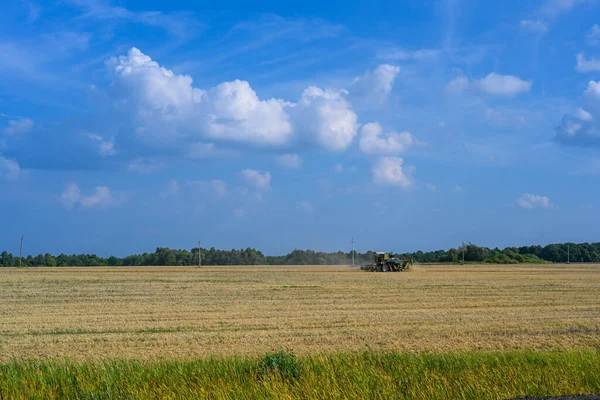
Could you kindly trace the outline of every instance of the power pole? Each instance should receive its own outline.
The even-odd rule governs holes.
[[[22,255],[23,241],[23,237],[22,235],[20,242],[20,250],[19,263],[19,267],[21,267],[22,259]]]
[[[201,243],[199,239],[198,244],[198,248],[199,258],[199,262],[198,266],[201,267],[201,256],[200,243]]]
[[[352,246],[352,266],[356,265],[355,264],[354,245],[355,242],[353,238],[352,237],[352,242],[351,240]]]

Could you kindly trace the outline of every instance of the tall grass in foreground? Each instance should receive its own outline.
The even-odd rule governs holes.
[[[331,399],[335,398],[380,399],[504,399],[528,396],[543,396],[585,393],[600,393],[600,350],[570,350],[557,352],[517,351],[505,352],[480,352],[445,354],[416,354],[370,352],[312,356],[307,358],[296,358],[293,354],[284,352],[270,354],[261,360],[240,358],[161,361],[142,362],[127,360],[96,362],[43,361],[18,361],[0,366],[0,399],[47,399],[56,398],[89,399],[201,398],[228,399],[270,398]]]

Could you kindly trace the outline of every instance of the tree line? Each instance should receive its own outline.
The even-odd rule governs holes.
[[[340,252],[330,253],[307,250],[294,250],[287,255],[277,256],[267,256],[253,248],[225,250],[218,250],[214,248],[204,249],[193,248],[189,251],[159,247],[152,253],[135,254],[124,257],[103,257],[93,254],[61,254],[57,256],[42,254],[20,258],[4,250],[0,255],[0,266],[8,267],[17,266],[150,266],[183,266],[198,265],[200,255],[202,260],[202,265],[348,265],[352,263],[352,252]],[[493,263],[508,264],[527,263],[600,262],[600,243],[569,243],[538,246],[508,247],[504,249],[483,247],[470,243],[461,247],[427,252],[400,253],[390,252],[395,257],[411,259],[415,263],[460,263],[464,262],[475,263]],[[354,253],[355,264],[370,263],[373,252]]]

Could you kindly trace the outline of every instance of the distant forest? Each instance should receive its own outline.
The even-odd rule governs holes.
[[[540,246],[509,247],[502,250],[496,248],[492,249],[468,243],[463,247],[426,252],[419,251],[412,253],[391,253],[398,257],[409,258],[415,263],[462,263],[464,254],[464,261],[468,263],[485,263],[508,264],[529,263],[600,262],[600,243],[585,243],[577,244],[569,243]],[[112,256],[106,258],[91,254],[55,255],[47,254],[20,258],[4,250],[0,255],[0,267],[23,266],[179,266],[198,265],[199,257],[197,247],[189,251],[157,247],[156,252],[130,255],[123,258]],[[348,265],[352,263],[352,252],[342,252],[328,253],[309,250],[295,250],[284,256],[266,256],[261,252],[251,248],[226,250],[206,249],[202,248],[201,253],[202,265]],[[355,264],[369,263],[373,252],[355,253]]]

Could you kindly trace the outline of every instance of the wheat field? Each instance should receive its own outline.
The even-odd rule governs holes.
[[[417,266],[405,273],[370,273],[349,267],[315,266],[206,267],[6,268],[0,269],[0,361],[53,358],[86,361],[117,358],[144,360],[159,358],[172,359],[191,359],[208,356],[257,356],[283,347],[300,355],[369,350],[390,350],[414,353],[483,350],[546,350],[600,348],[600,265]]]

